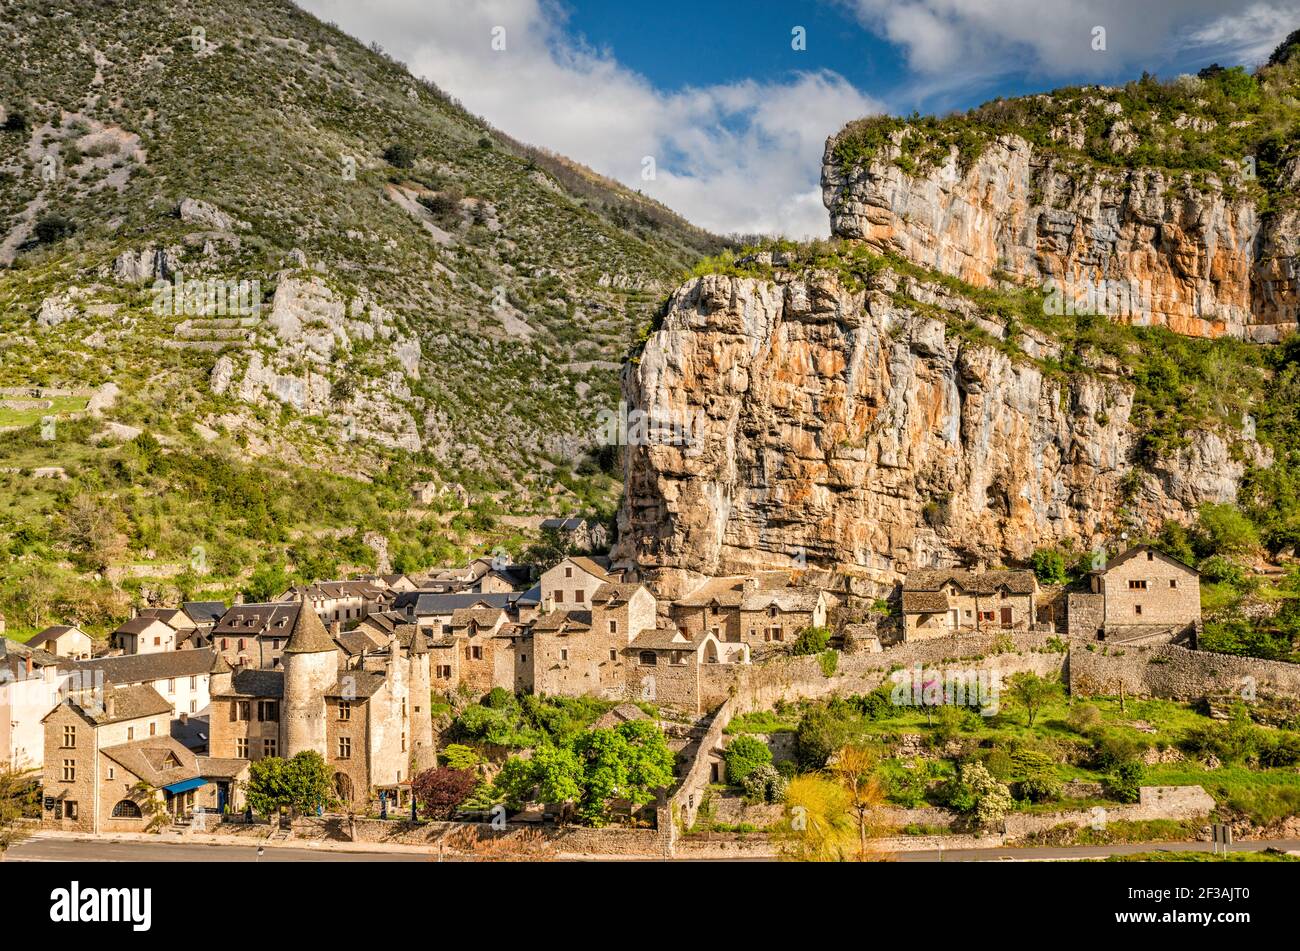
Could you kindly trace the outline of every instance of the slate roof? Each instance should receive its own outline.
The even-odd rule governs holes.
[[[170,717],[172,705],[151,686],[145,685],[121,686],[110,685],[105,687],[102,706],[93,696],[72,695],[67,701],[93,723],[98,726],[151,716],[165,714]],[[111,716],[108,711],[111,705],[113,711]]]
[[[659,627],[641,633],[627,646],[631,649],[642,650],[694,650],[708,636],[702,632],[696,635],[684,634],[676,627]]]
[[[1106,568],[1095,570],[1093,574],[1103,574],[1123,564],[1140,554],[1150,551],[1162,559],[1184,568],[1191,573],[1199,576],[1197,569],[1149,544],[1140,544],[1134,546],[1107,563]]]
[[[602,583],[596,590],[592,596],[592,603],[606,604],[611,602],[618,603],[626,603],[643,585],[636,583]]]
[[[599,556],[575,556],[568,559],[575,565],[602,581],[612,581],[616,580],[609,571],[609,559]]]
[[[543,529],[567,531],[572,531],[585,528],[587,522],[583,519],[578,517],[569,517],[567,518],[547,518],[542,521],[540,527]]]
[[[588,610],[574,610],[572,611],[555,611],[537,618],[532,622],[531,627],[534,632],[552,632],[566,629],[583,630],[590,630],[593,614]]]
[[[115,629],[114,633],[140,634],[155,624],[161,624],[166,627],[171,627],[157,618],[144,615],[139,615],[124,622]]]
[[[401,612],[389,610],[370,614],[363,618],[356,630],[371,628],[385,635],[390,635],[394,634],[398,626],[409,623],[406,615]]]
[[[73,630],[80,630],[76,627],[71,625],[55,625],[46,628],[28,640],[25,645],[29,648],[37,648]]]
[[[189,617],[198,624],[216,623],[225,613],[227,608],[224,602],[218,601],[194,601],[182,603],[182,608]]]
[[[315,610],[300,609],[293,625],[288,642],[282,650],[287,654],[304,654],[328,652],[337,650],[337,646],[329,635]],[[300,596],[303,589],[299,589],[300,601],[305,600]]]
[[[940,591],[950,582],[958,586],[962,591],[972,594],[991,595],[1004,587],[1013,594],[1030,594],[1036,590],[1036,580],[1033,571],[1021,569],[984,571],[980,572],[958,569],[917,569],[908,575],[903,586],[903,591]]]
[[[685,596],[674,603],[682,607],[706,607],[716,602],[722,607],[739,607],[744,599],[744,583],[746,579],[742,576],[732,576],[706,580]]]
[[[156,788],[199,776],[198,757],[181,743],[169,736],[155,736],[120,745],[101,749],[103,753],[138,777]]]
[[[519,592],[485,593],[441,593],[425,591],[400,592],[393,601],[392,610],[405,613],[409,605],[413,605],[415,616],[441,616],[450,615],[459,609],[470,608],[480,604],[490,607],[504,609],[512,604],[512,596],[518,596]]]
[[[742,611],[763,611],[775,604],[782,612],[813,612],[822,594],[820,589],[800,587],[756,592],[745,597],[740,606]]]
[[[338,678],[333,686],[324,693],[326,697],[348,700],[369,699],[386,684],[386,676],[382,672],[358,669],[351,669],[340,672]]]
[[[212,633],[213,637],[287,636],[302,604],[298,601],[286,602],[238,604],[232,606],[217,622]]]
[[[902,595],[902,609],[904,613],[913,614],[929,613],[927,614],[945,613],[949,608],[948,596],[942,592],[916,591],[905,591]]]
[[[232,697],[271,699],[284,697],[284,671],[279,669],[241,669],[233,672],[229,691],[213,691],[212,695],[218,697]]]
[[[215,660],[215,653],[209,649],[200,649],[110,656],[69,662],[70,670],[82,670],[101,671],[106,682],[112,684],[126,684],[146,682],[211,673]]]
[[[355,630],[341,633],[333,638],[335,642],[348,656],[354,656],[367,652],[379,651],[384,645],[379,642],[375,633],[360,629]]]
[[[452,628],[468,626],[471,621],[475,622],[481,627],[492,628],[503,615],[503,610],[498,608],[471,608],[459,609],[453,612],[451,623]]]
[[[194,623],[190,617],[180,608],[148,608],[140,610],[139,617],[147,617],[159,620],[178,630],[192,627]]]
[[[249,760],[237,758],[221,758],[202,756],[197,756],[197,764],[199,773],[203,778],[224,779],[238,779],[248,767]]]

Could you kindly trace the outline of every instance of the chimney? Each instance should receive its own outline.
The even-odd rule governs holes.
[[[106,718],[112,719],[115,713],[115,699],[111,693],[105,695],[104,708]]]
[[[33,658],[29,653],[25,659],[26,674],[29,679],[33,672]]]
[[[244,596],[241,591],[234,596],[233,605],[240,605],[244,603]]]
[[[331,622],[329,629],[330,635],[336,637],[341,633],[341,622],[337,620]]]

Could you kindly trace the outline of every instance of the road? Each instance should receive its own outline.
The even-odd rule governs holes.
[[[46,837],[38,834],[15,846],[6,854],[5,862],[137,862],[141,861],[196,862],[431,862],[431,855],[408,852],[364,852],[276,846],[264,848],[261,858],[257,857],[257,844],[240,845],[103,840]]]
[[[1036,847],[1019,847],[911,852],[897,853],[897,860],[906,862],[960,861],[964,862],[1025,860],[1073,860],[1162,851],[1193,852],[1212,852],[1212,842],[1193,841],[1189,842],[1139,843],[1090,846]],[[1300,851],[1300,839],[1249,841],[1238,842],[1228,847],[1232,851],[1261,851],[1267,848],[1289,851]]]
[[[371,852],[283,846],[267,846],[259,859],[256,844],[242,845],[108,840],[48,837],[38,834],[14,847],[6,854],[5,862],[134,862],[138,861],[205,862],[426,862],[435,860],[433,853],[386,851]],[[1108,856],[1160,851],[1211,851],[1211,844],[1206,842],[1176,842],[1027,848],[1005,848],[904,852],[895,854],[900,862],[1052,861],[1103,858]],[[1234,851],[1259,851],[1269,847],[1286,851],[1300,851],[1300,839],[1236,842],[1230,848]],[[618,861],[635,860],[620,855]],[[763,861],[755,858],[746,858],[741,861]]]

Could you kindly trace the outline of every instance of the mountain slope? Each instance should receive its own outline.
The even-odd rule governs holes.
[[[192,545],[223,548],[261,540],[298,565],[313,557],[312,532],[387,533],[394,548],[423,533],[419,562],[442,544],[434,528],[402,533],[411,482],[463,483],[480,503],[493,491],[516,514],[608,507],[618,484],[589,464],[573,471],[593,445],[597,413],[617,402],[616,366],[676,276],[720,243],[653,202],[557,157],[524,147],[501,135],[392,61],[281,0],[200,1],[177,9],[147,2],[6,2],[0,22],[0,346],[0,460],[12,491],[28,500],[0,518],[15,559],[85,569],[129,561],[187,561]],[[274,531],[242,523],[190,477],[169,488],[157,473],[184,457],[212,458],[210,473],[232,464],[268,486],[283,478],[307,493],[336,478],[343,496],[356,497],[356,481],[392,480],[365,514],[322,511],[298,490],[264,501],[279,513]],[[110,554],[92,554],[63,518],[71,499],[81,497],[121,515],[102,535],[123,537]],[[248,574],[251,550],[217,574]],[[34,479],[30,473],[57,465],[70,479]],[[93,417],[75,419],[95,393]]]

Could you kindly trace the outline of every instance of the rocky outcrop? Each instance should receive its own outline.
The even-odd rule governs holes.
[[[1059,542],[1087,549],[1124,528],[1154,527],[1167,518],[1188,517],[1200,502],[1230,500],[1255,445],[1247,435],[1198,433],[1189,447],[1151,473],[1130,467],[1137,437],[1129,422],[1134,392],[1122,377],[1101,367],[1065,378],[1046,374],[1035,361],[957,334],[936,312],[978,321],[969,302],[886,269],[863,290],[852,290],[830,273],[781,274],[770,280],[713,275],[694,279],[672,295],[663,324],[622,378],[626,402],[651,420],[639,436],[628,427],[625,469],[626,488],[616,556],[673,593],[698,575],[720,575],[765,567],[831,567],[885,587],[919,566],[1025,559],[1037,548]],[[1022,335],[1019,350],[1051,356],[1054,342]],[[901,301],[926,298],[925,313]]]
[[[1144,306],[1114,316],[1127,321],[1159,324],[1185,335],[1212,337],[1228,335],[1264,342],[1276,340],[1296,327],[1300,288],[1297,278],[1300,224],[1293,211],[1263,219],[1239,181],[1208,176],[1203,185],[1155,169],[1082,167],[1033,146],[1017,135],[1004,135],[989,143],[966,168],[955,145],[942,163],[903,170],[898,135],[866,164],[847,168],[836,159],[836,136],[828,141],[823,167],[823,194],[836,236],[861,240],[979,286],[993,285],[1001,275],[1040,287],[1050,280],[1079,296],[1086,287],[1103,281],[1135,284]],[[1068,145],[1072,132],[1063,126],[1057,139]]]

